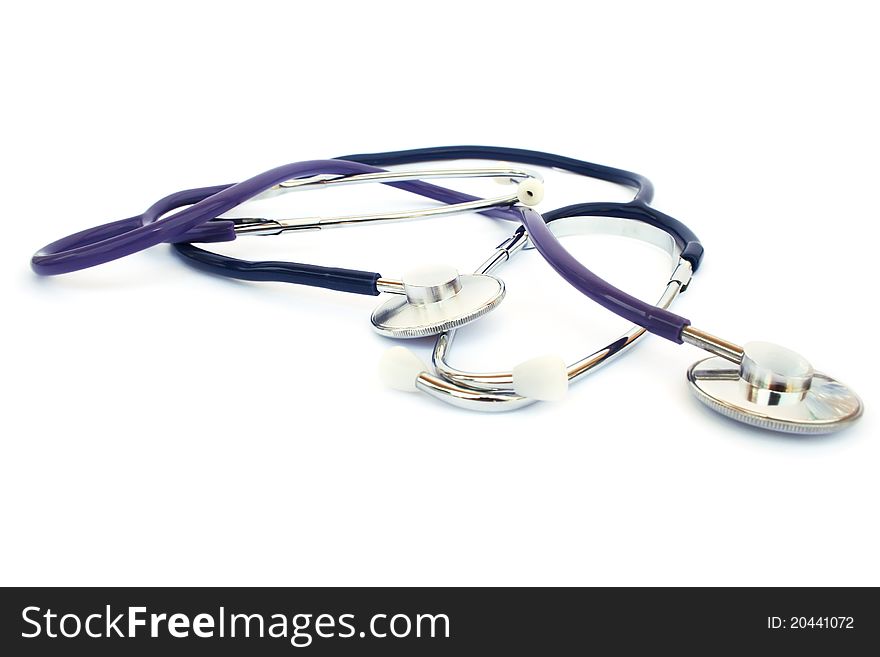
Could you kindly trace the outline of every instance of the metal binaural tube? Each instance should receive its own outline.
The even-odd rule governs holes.
[[[437,399],[458,407],[473,410],[497,412],[514,410],[532,403],[536,400],[519,396],[512,392],[494,392],[468,389],[453,382],[427,372],[421,372],[415,384],[417,389]]]
[[[452,367],[447,361],[446,356],[455,338],[455,330],[438,336],[432,358],[433,366],[441,376],[456,384],[483,391],[512,391],[513,375],[511,371],[482,372],[468,372]],[[567,371],[568,378],[571,383],[612,360],[624,352],[646,333],[646,329],[636,325],[611,343],[568,366]],[[657,303],[657,307],[668,308],[681,292],[683,288],[681,280],[670,280]],[[524,400],[522,406],[537,400],[516,397]],[[514,396],[508,396],[504,400],[511,401]]]
[[[681,340],[685,343],[692,345],[738,364],[742,362],[743,356],[743,348],[733,343],[696,328],[688,325],[681,332]]]

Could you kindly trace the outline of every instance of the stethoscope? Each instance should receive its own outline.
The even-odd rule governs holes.
[[[600,304],[646,330],[678,342],[688,341],[717,355],[690,368],[689,379],[699,398],[713,409],[742,422],[780,431],[811,433],[832,431],[853,422],[863,412],[860,400],[843,385],[814,371],[804,359],[782,348],[757,342],[742,348],[690,327],[688,320],[622,292],[588,270],[564,249],[551,228],[554,219],[566,216],[605,217],[643,221],[654,226],[666,224],[685,236],[679,256],[695,271],[703,251],[698,241],[680,222],[649,207],[653,186],[639,174],[535,151],[466,146],[346,156],[341,159],[300,163],[277,168],[236,185],[189,190],[164,198],[142,215],[82,232],[49,245],[34,256],[33,267],[40,274],[56,274],[98,264],[165,241],[173,242],[230,240],[239,234],[255,234],[321,227],[323,220],[288,224],[274,220],[216,220],[226,211],[258,195],[323,184],[362,174],[391,175],[382,182],[455,206],[447,211],[479,211],[489,216],[520,221],[528,232],[528,240],[563,277]],[[446,269],[418,273],[413,280],[384,280],[379,274],[288,263],[249,263],[184,244],[174,244],[179,253],[202,269],[248,280],[280,280],[365,294],[393,293],[401,298],[387,302],[373,313],[374,326],[388,336],[411,337],[441,333],[457,328],[494,308],[503,296],[503,284],[484,270],[474,275],[479,284]],[[415,180],[429,174],[420,171],[400,178],[373,167],[452,159],[489,159],[552,167],[633,187],[638,191],[630,203],[591,203],[559,209],[542,217],[529,206],[541,196],[537,179],[522,171],[485,170],[482,174],[521,180],[517,195],[480,206],[479,199]],[[488,394],[477,383],[508,386],[507,374],[475,380],[444,367],[434,352],[440,378],[423,371],[416,376],[421,390],[460,401],[455,389],[474,390],[478,399]],[[360,220],[349,216],[326,224],[343,225]],[[183,205],[190,206],[168,217],[162,216]],[[366,220],[384,220],[374,215]],[[406,218],[402,214],[386,220]]]

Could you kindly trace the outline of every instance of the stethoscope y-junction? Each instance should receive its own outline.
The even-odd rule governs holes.
[[[546,153],[517,149],[465,146],[355,155],[291,164],[265,172],[242,183],[186,190],[161,199],[143,214],[77,233],[51,244],[35,254],[31,265],[38,274],[54,275],[100,264],[167,241],[190,264],[209,273],[253,281],[281,281],[360,294],[388,296],[372,314],[373,327],[385,336],[402,338],[437,335],[431,368],[403,348],[393,349],[383,359],[383,379],[396,388],[418,390],[456,405],[486,410],[508,410],[539,400],[559,399],[571,382],[630,348],[646,332],[703,348],[713,355],[689,368],[688,382],[700,401],[728,417],[763,428],[793,433],[823,433],[845,427],[860,416],[863,404],[854,393],[838,381],[816,371],[798,354],[769,343],[750,343],[740,347],[691,326],[688,320],[667,310],[699,266],[703,250],[695,235],[681,222],[650,207],[654,189],[646,178],[631,172]],[[504,297],[504,283],[494,274],[514,255],[533,246],[566,281],[593,300],[634,324],[625,334],[570,365],[555,357],[538,357],[502,372],[468,372],[451,366],[449,356],[457,329],[494,309]],[[448,267],[425,268],[396,279],[371,272],[280,261],[247,261],[212,252],[192,244],[228,241],[244,235],[263,235],[357,224],[439,216],[472,211],[494,218],[515,221],[520,225],[473,274],[463,275]],[[222,215],[250,200],[291,191],[375,181],[445,204],[421,210],[345,216],[278,219],[257,217],[224,219]],[[634,298],[596,275],[566,251],[559,238],[581,232],[612,232],[660,246],[671,258],[671,271],[656,306]],[[554,168],[636,189],[633,200],[623,203],[599,202],[576,204],[540,214],[533,209],[543,196],[540,176],[520,166]],[[488,176],[517,184],[510,194],[484,199],[434,185],[425,180]],[[494,168],[388,171],[384,167],[451,160],[491,160],[505,163]]]

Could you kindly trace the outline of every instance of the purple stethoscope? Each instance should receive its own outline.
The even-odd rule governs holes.
[[[482,146],[455,146],[347,156],[289,164],[260,174],[241,183],[185,190],[160,199],[142,214],[82,231],[47,245],[33,256],[32,267],[38,275],[56,275],[93,267],[168,241],[188,264],[211,273],[250,281],[279,281],[369,295],[386,295],[371,317],[374,328],[385,336],[401,338],[436,336],[432,370],[405,348],[391,348],[382,361],[382,376],[392,387],[420,391],[458,406],[487,410],[510,410],[539,399],[558,399],[569,383],[630,348],[646,331],[678,343],[688,343],[710,352],[711,356],[692,365],[687,376],[690,388],[702,403],[730,418],[765,429],[798,434],[830,433],[849,425],[862,415],[862,402],[847,386],[817,371],[799,354],[770,343],[752,342],[741,347],[691,326],[690,321],[666,309],[686,287],[704,251],[695,235],[679,221],[650,207],[654,186],[639,174],[542,152]],[[504,282],[492,274],[515,254],[533,248],[568,282],[597,303],[634,324],[628,332],[570,366],[555,358],[534,358],[508,372],[474,373],[453,368],[446,359],[456,330],[493,310],[505,296]],[[213,252],[191,244],[230,241],[241,235],[269,235],[283,232],[448,215],[469,211],[518,223],[516,230],[474,274],[463,275],[447,267],[425,267],[394,280],[379,273],[282,261],[246,261]],[[248,201],[293,191],[368,182],[379,182],[444,204],[430,208],[377,214],[293,219],[244,218],[224,219],[221,215]],[[666,249],[674,267],[656,306],[633,297],[593,273],[563,246],[560,237],[594,231],[638,238]],[[572,205],[539,214],[534,208],[544,196],[539,175],[509,163],[558,169],[635,188],[635,197],[627,203],[599,202]],[[517,186],[507,195],[484,199],[434,185],[425,179],[495,178]],[[383,167],[450,160],[488,160],[505,163],[495,168],[389,171]]]

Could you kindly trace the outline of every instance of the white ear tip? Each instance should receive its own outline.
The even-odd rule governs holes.
[[[520,396],[546,401],[558,401],[564,398],[567,392],[569,379],[567,366],[563,360],[557,356],[549,355],[534,358],[521,363],[513,368],[513,383],[514,391]]]
[[[517,195],[520,202],[527,206],[535,206],[543,200],[544,194],[544,187],[542,182],[536,179],[528,179],[518,183]]]
[[[396,346],[385,351],[380,360],[379,367],[379,374],[383,384],[394,389],[408,392],[417,390],[416,382],[420,374],[428,369],[420,358],[410,350],[401,346]]]

